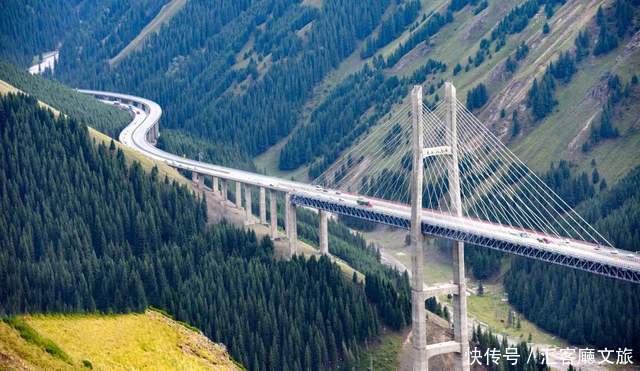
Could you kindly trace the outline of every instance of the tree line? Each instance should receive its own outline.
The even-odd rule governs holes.
[[[92,127],[112,137],[117,138],[120,132],[131,120],[131,116],[124,111],[108,106],[97,101],[93,98],[76,92],[66,86],[55,81],[34,76],[5,61],[0,60],[0,79],[29,94],[44,102],[48,102],[52,107],[73,116],[83,123],[90,123]]]
[[[557,104],[555,96],[556,85],[554,79],[564,84],[570,83],[571,77],[577,72],[577,65],[581,62],[590,54],[597,56],[602,55],[617,47],[619,38],[628,36],[630,28],[633,24],[633,15],[637,10],[626,0],[617,0],[614,4],[606,10],[599,6],[596,18],[596,23],[599,28],[598,38],[591,52],[590,36],[587,30],[581,30],[574,42],[576,47],[574,51],[561,53],[558,59],[554,62],[550,63],[539,82],[536,78],[527,94],[527,104],[532,110],[533,120],[538,121],[549,115]],[[605,119],[604,128],[601,133],[606,137],[615,137],[615,131]],[[587,151],[591,144],[598,141],[598,133],[595,133],[586,146]],[[616,29],[617,33],[611,30]]]
[[[354,233],[341,223],[331,220],[328,225],[329,239],[329,252],[344,261],[356,270],[364,274],[366,278],[364,288],[367,299],[375,305],[380,318],[384,324],[394,330],[400,330],[411,324],[411,295],[408,274],[399,272],[395,269],[382,264],[380,251],[375,245],[367,243],[363,236],[359,233]],[[300,238],[315,246],[319,246],[319,218],[317,213],[299,208],[297,212],[298,218],[298,231]]]

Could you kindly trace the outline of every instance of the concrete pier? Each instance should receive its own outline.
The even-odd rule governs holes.
[[[245,188],[245,203],[246,223],[248,224],[253,224],[252,209],[251,187],[247,184],[246,184],[244,188]]]
[[[193,171],[191,173],[192,178],[192,182],[194,186],[199,187],[199,176],[197,172]]]
[[[297,253],[297,221],[295,204],[291,200],[291,194],[287,193],[285,196],[285,211],[286,229],[287,235],[289,242],[289,255],[292,256]]]
[[[323,210],[319,210],[319,244],[320,250],[323,255],[329,255],[328,236],[328,223],[327,212]]]
[[[270,229],[271,239],[274,240],[277,238],[277,196],[276,191],[270,189],[269,193],[270,197]]]
[[[212,189],[214,194],[217,195],[219,192],[219,181],[218,177],[213,176],[212,179]]]
[[[267,224],[266,207],[266,190],[264,187],[260,187],[259,192],[259,210],[260,224],[266,225]]]
[[[227,186],[227,182],[225,179],[221,179],[221,193],[222,201],[224,202],[228,200],[228,193]]]
[[[236,181],[235,184],[235,189],[236,187],[235,194],[235,203],[237,208],[240,209],[242,208],[242,185],[241,183]]]

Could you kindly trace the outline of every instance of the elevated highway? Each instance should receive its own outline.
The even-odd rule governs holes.
[[[236,182],[236,193],[243,184],[248,195],[247,201],[250,207],[250,186],[260,189],[261,222],[264,222],[265,190],[269,190],[273,204],[276,192],[284,193],[287,202],[285,223],[293,254],[295,251],[295,205],[318,209],[326,217],[326,212],[355,217],[404,229],[410,229],[411,206],[339,191],[294,181],[277,178],[188,159],[156,148],[154,144],[159,134],[159,121],[162,114],[161,106],[152,101],[131,95],[89,90],[78,90],[112,104],[131,106],[135,116],[131,123],[119,134],[119,141],[155,160],[161,161],[173,167],[186,170],[194,174],[194,181],[201,181],[203,176],[213,177],[214,192],[218,192],[218,181],[222,182],[222,190],[226,198],[226,182]],[[627,251],[614,249],[585,242],[557,237],[465,217],[456,217],[428,209],[422,209],[422,234],[466,242],[505,252],[627,281],[640,283],[640,256]],[[272,232],[276,226],[272,219]]]

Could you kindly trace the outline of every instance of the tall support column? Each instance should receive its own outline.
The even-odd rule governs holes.
[[[271,239],[274,240],[277,238],[277,208],[276,191],[274,190],[270,190],[269,195],[270,193],[270,227]]]
[[[235,184],[235,189],[236,187],[235,194],[235,203],[237,208],[240,209],[242,208],[242,185],[240,182],[236,181]]]
[[[212,187],[213,193],[217,195],[219,192],[219,181],[218,177],[213,176],[212,179]]]
[[[260,187],[259,194],[259,205],[260,223],[263,224],[267,224],[266,209],[266,191],[264,187]]]
[[[225,179],[221,179],[221,190],[222,202],[227,201],[228,197],[227,182]]]
[[[205,175],[203,174],[199,174],[198,179],[198,188],[202,190],[206,189],[205,188],[205,182],[204,184]]]
[[[413,371],[428,371],[428,364],[426,334],[426,313],[423,292],[424,288],[423,279],[423,235],[421,230],[422,208],[423,173],[423,134],[422,125],[423,121],[422,114],[422,86],[416,85],[411,92],[412,118],[413,156],[411,182],[411,228],[410,232],[411,242],[412,280],[411,284],[412,292],[412,331],[413,365]]]
[[[327,212],[323,210],[319,210],[319,219],[320,217],[319,226],[319,244],[320,250],[323,255],[329,255],[328,242],[328,223]]]
[[[288,239],[289,245],[289,255],[292,256],[297,253],[297,224],[296,209],[295,205],[291,200],[291,194],[286,192],[285,199],[285,211],[286,231]]]
[[[247,184],[245,184],[245,202],[246,222],[250,224],[252,223],[252,204],[251,191],[251,187]]]
[[[455,241],[453,251],[453,283],[459,286],[456,294],[454,292],[453,299],[454,340],[460,343],[461,348],[461,352],[454,356],[454,366],[456,370],[468,371],[470,369],[466,289],[465,271],[464,262],[464,242],[459,241]],[[458,149],[456,88],[448,81],[445,85],[445,100],[447,116],[446,117],[446,123],[449,127],[448,144],[451,148],[451,158],[448,168],[449,188],[451,203],[451,210],[458,216],[462,216],[462,212],[460,186],[460,179],[458,161]]]
[[[290,225],[289,226],[290,210],[290,194],[285,192],[284,218],[284,223],[285,235],[287,239],[289,239]]]
[[[191,172],[192,178],[192,183],[195,185],[193,186],[199,187],[199,176],[197,172],[193,171]]]

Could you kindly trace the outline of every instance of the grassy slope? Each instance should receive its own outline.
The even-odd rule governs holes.
[[[517,4],[507,0],[489,1],[489,8],[474,16],[469,6],[456,13],[454,22],[444,27],[431,41],[430,46],[418,45],[394,66],[386,71],[387,75],[407,76],[431,57],[448,64],[448,71],[431,77],[423,83],[425,87],[442,80],[452,80],[458,89],[458,98],[464,102],[468,90],[482,81],[488,87],[491,98],[488,104],[477,113],[484,122],[495,129],[496,133],[508,138],[510,131],[510,113],[514,110],[525,112],[524,101],[531,83],[561,51],[573,49],[573,42],[578,32],[586,26],[594,30],[593,19],[598,6],[610,4],[607,0],[570,0],[564,6],[557,8],[554,16],[547,20],[542,9],[531,21],[527,28],[519,34],[509,36],[507,43],[498,53],[492,52],[492,58],[467,72],[452,76],[452,70],[456,63],[466,66],[468,56],[474,56],[483,37],[488,38],[494,25]],[[560,103],[553,114],[524,133],[510,146],[530,167],[539,172],[545,172],[551,162],[562,158],[570,160],[586,170],[592,158],[596,158],[602,175],[612,184],[632,168],[640,164],[640,157],[628,155],[637,151],[640,140],[640,130],[628,130],[632,126],[637,127],[634,108],[615,122],[623,134],[621,139],[605,142],[586,155],[580,149],[589,132],[591,120],[597,122],[604,99],[602,88],[608,73],[613,72],[620,74],[626,83],[632,74],[640,72],[637,67],[640,63],[638,40],[626,41],[623,45],[603,57],[586,59],[579,67],[579,71],[568,85],[559,87],[556,97]],[[316,88],[306,108],[308,112],[316,107],[343,78],[360,69],[366,61],[359,58],[359,48],[322,82]],[[279,176],[304,178],[307,173],[304,167],[291,172],[281,172],[277,170],[278,155],[287,138],[255,159],[258,168]],[[504,73],[504,62],[521,42],[526,42],[531,50],[528,57],[519,63],[519,68],[512,77]],[[388,57],[411,34],[408,30],[378,52]],[[449,1],[423,1],[423,13],[427,14],[433,11],[444,11]],[[551,26],[551,34],[543,35],[541,31],[543,24],[548,21]],[[508,116],[502,119],[498,116],[503,107]],[[443,91],[435,90],[442,97]]]
[[[71,365],[48,353],[38,346],[28,342],[20,336],[20,333],[8,324],[4,322],[0,321],[0,369],[14,369],[27,370],[40,369],[61,370],[74,369]]]
[[[67,363],[47,353],[41,348],[23,339],[16,330],[5,323],[0,323],[0,368],[41,369],[81,369],[83,360],[88,360],[96,369],[209,369],[226,370],[239,368],[229,356],[224,347],[213,343],[204,336],[155,311],[149,310],[141,314],[107,315],[47,315],[21,316],[17,320],[28,325],[42,337],[51,341],[60,347],[70,358],[71,362]]]
[[[302,126],[308,123],[310,116],[314,109],[320,105],[332,90],[345,78],[350,75],[359,71],[368,60],[362,60],[359,55],[366,42],[361,41],[351,55],[344,59],[335,70],[329,72],[320,83],[315,86],[309,100],[305,103],[301,117],[300,122],[288,136],[282,139],[268,150],[253,159],[257,169],[267,174],[284,178],[290,178],[303,181],[308,181],[308,166],[303,166],[295,170],[289,171],[282,171],[278,167],[280,152],[295,132]],[[383,15],[383,19],[389,17],[396,5],[393,2]],[[374,35],[378,33],[380,26],[371,33]],[[312,5],[313,1],[306,1],[307,5]]]
[[[378,341],[368,346],[365,350],[358,367],[359,370],[366,370],[372,365],[374,370],[399,370],[399,350],[402,348],[404,339],[404,334],[396,332],[389,332],[382,335]]]
[[[153,33],[157,33],[162,25],[170,21],[186,4],[187,0],[172,0],[163,6],[160,11],[142,30],[132,41],[115,56],[109,60],[109,64],[115,65],[133,51],[138,50],[148,36]]]

